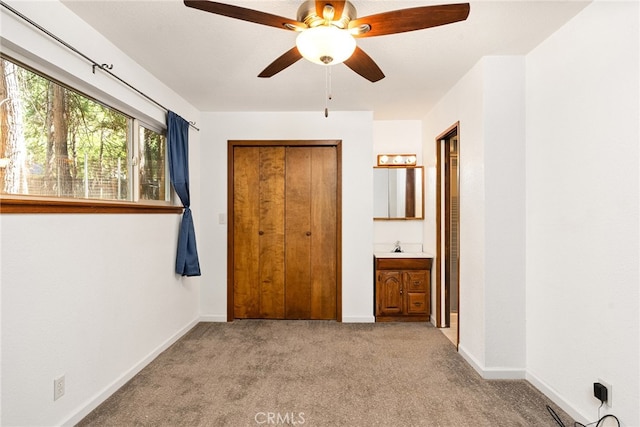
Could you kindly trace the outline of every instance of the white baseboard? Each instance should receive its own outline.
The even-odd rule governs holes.
[[[481,376],[483,376],[484,369],[479,362],[467,351],[462,343],[459,343],[458,348],[458,352],[469,365]]]
[[[204,315],[200,316],[200,321],[203,322],[227,322],[227,315],[225,314],[219,314],[215,315]]]
[[[525,379],[575,420],[586,425],[590,421],[572,407],[567,401],[550,386],[526,369],[515,369],[485,368],[466,350],[462,344],[460,344],[458,350],[460,354],[478,373],[483,379]]]
[[[489,369],[485,369],[483,377],[484,379],[495,380],[505,380],[526,379],[526,370],[522,369],[512,368],[491,368]]]
[[[375,316],[343,316],[342,321],[344,323],[375,323]],[[227,315],[217,315],[202,315],[199,320],[202,322],[227,322]]]
[[[79,422],[131,379],[159,355],[177,341],[194,327],[201,319],[196,318],[181,329],[155,349],[148,355],[131,368],[100,392],[88,401],[70,417],[60,425],[64,426],[74,426]]]
[[[459,344],[458,351],[463,358],[474,368],[482,378],[491,380],[500,379],[526,379],[526,370],[517,368],[486,368],[474,357],[468,352],[462,344]]]
[[[586,425],[590,421],[576,410],[559,394],[551,387],[535,375],[528,371],[525,378],[537,389],[548,397],[552,401],[573,418],[574,420]]]
[[[345,323],[373,323],[375,322],[375,318],[372,314],[372,316],[343,316],[342,318],[342,322]]]

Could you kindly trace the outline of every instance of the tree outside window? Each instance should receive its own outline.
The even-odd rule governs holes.
[[[7,195],[18,195],[113,200],[134,200],[136,192],[140,200],[167,200],[165,172],[166,168],[166,142],[163,135],[138,124],[135,120],[120,112],[11,61],[5,58],[0,58],[0,193]],[[134,126],[137,130],[138,154],[132,157],[134,142]],[[131,177],[134,172],[139,175],[139,188],[133,189]],[[127,159],[139,158],[139,165]]]

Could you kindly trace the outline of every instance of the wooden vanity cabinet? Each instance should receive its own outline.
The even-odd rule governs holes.
[[[375,317],[377,322],[392,321],[430,321],[430,282],[432,258],[388,258],[374,257],[375,271]]]

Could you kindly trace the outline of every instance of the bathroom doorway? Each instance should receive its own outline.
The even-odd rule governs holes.
[[[459,303],[460,239],[460,191],[459,179],[460,175],[459,156],[459,123],[458,121],[436,138],[437,156],[437,187],[436,192],[437,206],[436,221],[437,233],[436,294],[436,327],[443,328],[443,332],[458,348],[459,340],[459,322],[460,310]]]

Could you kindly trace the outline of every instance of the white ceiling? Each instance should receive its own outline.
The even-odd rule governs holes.
[[[295,45],[295,33],[212,14],[186,7],[181,0],[61,0],[65,5],[154,75],[202,111],[323,111],[325,106],[325,67],[301,60],[273,77],[265,79],[256,77],[270,62]],[[469,18],[465,21],[435,28],[393,35],[358,39],[358,45],[374,59],[387,77],[373,84],[341,64],[331,67],[332,96],[328,109],[338,111],[373,111],[377,120],[421,119],[441,97],[483,56],[526,54],[586,6],[587,1],[487,1],[471,1]],[[392,10],[448,2],[425,0],[352,0],[360,17]],[[295,19],[300,0],[241,1],[229,0],[223,2]]]

